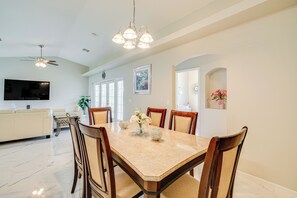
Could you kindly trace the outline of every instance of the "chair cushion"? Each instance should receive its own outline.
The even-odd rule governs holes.
[[[233,149],[223,152],[223,157],[221,174],[219,184],[218,197],[225,197],[227,194],[229,189],[229,185],[232,177],[232,173],[234,168],[235,161],[238,148],[238,147],[233,148]]]
[[[179,198],[183,197],[192,198],[198,198],[199,186],[200,184],[198,180],[197,180],[193,177],[187,174],[184,175],[173,183],[162,192],[160,197],[163,198]]]
[[[94,120],[95,124],[103,124],[108,122],[107,117],[108,112],[106,111],[100,111],[98,112],[93,112]]]
[[[117,167],[114,167],[115,178],[116,188],[116,197],[118,198],[122,198],[133,197],[141,191],[141,190],[135,182],[131,179],[129,175],[127,175],[119,166],[115,166]]]
[[[191,119],[190,117],[176,116],[175,117],[175,127],[176,125],[175,131],[187,133],[189,133],[189,131],[191,127]]]
[[[156,126],[158,126],[159,128],[160,124],[162,115],[162,113],[151,112],[150,114],[151,120],[152,120],[151,125]]]
[[[97,184],[97,185],[102,186],[103,182],[103,177],[101,177],[100,167],[98,162],[99,162],[98,146],[98,142],[97,140],[86,135],[84,135],[84,137],[86,148],[86,153],[89,161],[88,161],[90,169],[90,174],[92,178]],[[103,167],[102,168],[103,170]]]

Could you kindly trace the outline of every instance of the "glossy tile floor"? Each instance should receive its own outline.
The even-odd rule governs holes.
[[[0,144],[0,198],[27,198],[32,197],[55,198],[66,198],[70,197],[75,198],[81,197],[81,181],[78,182],[76,190],[74,194],[70,193],[73,177],[73,159],[71,139],[69,130],[63,130],[58,138],[54,136],[50,139],[40,138],[14,142],[10,143]],[[279,197],[274,191],[252,181],[242,175],[239,175],[236,180],[234,196],[236,198],[249,198],[253,197],[262,198],[270,198]],[[199,166],[195,172],[198,178],[200,168]]]

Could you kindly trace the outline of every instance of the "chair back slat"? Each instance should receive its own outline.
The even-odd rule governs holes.
[[[148,107],[147,110],[147,116],[151,118],[152,122],[151,125],[156,126],[163,128],[164,128],[166,116],[167,109],[163,109],[155,108]]]
[[[70,129],[73,146],[75,161],[78,162],[81,167],[82,167],[82,162],[81,145],[81,136],[78,127],[79,117],[77,116],[72,116],[72,117],[68,114],[67,114],[69,126]]]
[[[93,112],[93,117],[95,125],[96,124],[101,124],[108,123],[108,111],[102,111],[98,112]]]
[[[238,163],[243,143],[247,133],[248,129],[247,127],[243,127],[241,131],[234,135],[218,138],[220,137],[213,137],[210,142],[203,167],[199,190],[199,198],[232,197],[233,191],[234,181]]]
[[[89,117],[89,124],[92,125],[108,123],[108,122],[112,122],[112,116],[111,107],[102,107],[100,108],[90,108],[88,109]]]
[[[106,186],[105,181],[104,174],[102,174],[104,169],[103,164],[102,152],[101,145],[100,141],[97,140],[86,135],[84,135],[84,137],[86,148],[86,152],[88,160],[89,161],[87,161],[90,167],[90,176],[93,181],[99,186],[100,186],[102,191],[106,191]]]
[[[79,123],[79,127],[83,135],[83,139],[84,157],[86,164],[86,172],[88,180],[93,191],[100,194],[103,197],[113,197],[115,194],[115,184],[114,171],[112,163],[112,159],[110,147],[108,137],[106,131],[104,127],[97,128],[89,126]]]
[[[156,126],[158,126],[159,127],[161,123],[162,115],[162,113],[151,112],[150,115],[151,121],[151,125]]]
[[[196,112],[184,112],[180,111],[172,110],[170,115],[169,128],[170,129],[172,129],[176,131],[183,132],[190,134],[195,135],[196,131],[196,125],[198,117],[198,113]]]
[[[177,131],[187,133],[191,130],[192,118],[190,117],[179,116],[175,116],[174,119],[174,130]]]

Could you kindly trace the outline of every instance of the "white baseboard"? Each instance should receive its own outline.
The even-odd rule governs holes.
[[[266,188],[273,192],[277,197],[284,198],[297,198],[297,191],[292,190],[279,185],[268,181],[263,179],[249,174],[241,171],[237,170],[237,176],[241,177],[241,176],[246,178],[253,182],[254,182]]]

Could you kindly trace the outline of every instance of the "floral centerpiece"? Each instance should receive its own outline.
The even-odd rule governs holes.
[[[217,103],[221,106],[220,107],[224,104],[224,100],[225,102],[227,98],[227,90],[220,90],[219,88],[219,90],[212,92],[210,96],[211,98],[211,100],[215,100],[219,102]]]
[[[143,126],[144,124],[149,125],[147,124],[151,123],[151,119],[145,114],[139,111],[135,111],[135,115],[132,115],[130,119],[131,124],[132,123],[134,122],[138,124],[139,128],[139,134],[141,134],[145,131],[143,131]]]

